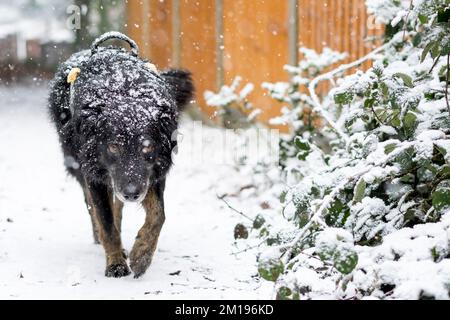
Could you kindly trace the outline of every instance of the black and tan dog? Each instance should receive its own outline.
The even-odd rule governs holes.
[[[50,88],[49,105],[52,118],[56,125],[69,173],[76,177],[84,192],[86,203],[92,220],[95,242],[102,242],[106,255],[106,277],[121,277],[130,274],[120,237],[123,201],[141,202],[146,212],[145,223],[139,231],[130,254],[130,266],[136,278],[141,276],[150,265],[165,218],[163,197],[166,175],[171,165],[172,150],[176,147],[175,135],[180,111],[190,100],[194,90],[190,74],[180,70],[170,70],[159,73],[153,65],[138,57],[138,49],[134,41],[117,32],[111,32],[102,36],[94,42],[91,49],[77,53],[60,66]],[[131,52],[117,47],[98,47],[101,43],[110,39],[122,40],[131,45]]]

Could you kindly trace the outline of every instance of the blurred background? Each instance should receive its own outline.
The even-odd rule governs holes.
[[[20,82],[44,82],[51,78],[55,68],[73,52],[87,48],[98,34],[111,30],[118,30],[126,33],[139,43],[142,56],[152,60],[159,68],[174,67],[187,68],[193,72],[197,89],[196,116],[214,122],[217,109],[205,103],[204,90],[218,91],[221,86],[231,83],[236,76],[242,77],[242,82],[255,84],[253,91],[245,98],[260,109],[256,120],[264,124],[279,114],[282,104],[270,99],[260,84],[264,82],[286,81],[290,77],[283,68],[287,64],[296,65],[301,58],[300,47],[307,47],[320,52],[326,47],[348,53],[347,62],[365,55],[378,44],[385,31],[383,26],[378,24],[366,13],[365,0],[127,0],[0,0],[0,86]]]

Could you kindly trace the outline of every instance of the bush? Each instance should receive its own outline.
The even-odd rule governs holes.
[[[367,2],[369,10],[382,22],[391,23],[385,44],[366,57],[374,61],[374,66],[366,72],[359,71],[349,76],[342,76],[347,69],[358,64],[345,65],[324,74],[324,69],[342,59],[342,55],[327,49],[321,54],[303,50],[305,58],[298,66],[285,68],[293,76],[289,83],[263,84],[274,99],[288,104],[281,117],[273,122],[289,124],[293,130],[281,143],[281,163],[286,177],[277,183],[290,185],[280,196],[282,216],[273,217],[274,213],[258,215],[258,221],[265,221],[263,227],[252,229],[250,237],[259,237],[267,240],[260,248],[259,274],[266,280],[274,281],[278,299],[327,297],[341,299],[360,299],[365,297],[414,299],[429,298],[449,298],[450,284],[450,162],[450,109],[448,98],[450,43],[450,4],[449,0],[417,1],[378,0]],[[320,98],[315,92],[317,84],[324,79],[337,85]],[[310,125],[317,117],[320,125]]]

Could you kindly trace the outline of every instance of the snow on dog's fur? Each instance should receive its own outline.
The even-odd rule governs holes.
[[[163,195],[166,175],[171,165],[171,154],[176,145],[173,135],[177,128],[179,113],[192,97],[194,89],[189,71],[169,70],[160,73],[145,60],[139,58],[137,47],[133,41],[120,33],[108,33],[97,39],[92,48],[75,54],[60,66],[50,87],[49,105],[52,118],[58,131],[67,169],[78,181],[83,189],[93,225],[95,241],[100,240],[104,247],[107,259],[106,276],[120,277],[130,274],[120,239],[121,212],[124,201],[141,202],[146,210],[146,222],[139,232],[130,255],[130,265],[136,277],[142,275],[150,264],[164,219]],[[97,47],[101,42],[114,38],[126,41],[132,46],[132,52],[116,47]]]

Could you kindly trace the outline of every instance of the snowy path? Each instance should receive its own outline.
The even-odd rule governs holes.
[[[237,256],[230,254],[234,250],[233,227],[240,220],[216,198],[215,188],[227,177],[235,173],[230,168],[208,165],[193,169],[183,161],[178,161],[168,179],[165,197],[167,219],[162,232],[153,264],[142,278],[136,280],[131,277],[119,279],[104,278],[104,255],[101,246],[93,245],[90,223],[80,188],[72,178],[67,177],[62,165],[62,158],[54,129],[50,124],[45,109],[45,86],[37,89],[19,87],[10,89],[0,88],[0,299],[52,298],[63,299],[123,299],[220,299],[224,298],[243,299],[269,298],[271,292],[267,284],[258,283],[253,277],[256,273],[253,254],[249,252]],[[143,222],[144,211],[132,205],[125,208],[122,236],[125,248],[130,249],[137,231]]]

